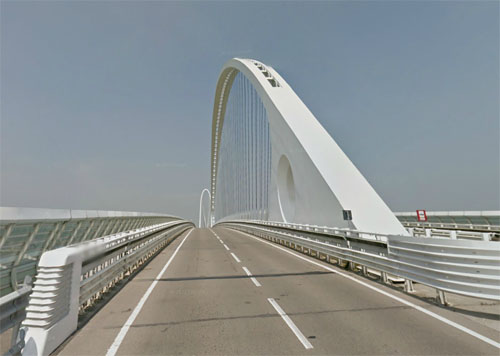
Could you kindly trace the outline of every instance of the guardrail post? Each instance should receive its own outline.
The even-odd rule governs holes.
[[[457,238],[457,231],[455,230],[450,230],[450,238],[456,240]]]
[[[432,237],[432,229],[429,228],[425,228],[425,237]]]
[[[385,272],[381,272],[381,274],[382,280],[384,284],[389,284],[388,277],[387,273]]]
[[[487,232],[483,233],[482,234],[482,240],[485,241],[490,241],[490,238],[491,234]]]
[[[440,304],[445,306],[448,305],[448,304],[445,292],[441,290],[437,289],[436,288],[437,296],[437,300]]]
[[[350,262],[349,265],[349,269],[354,272],[356,271],[356,264],[354,262]]]
[[[409,280],[410,279],[405,279],[404,284],[404,291],[408,293],[414,292],[413,281]]]

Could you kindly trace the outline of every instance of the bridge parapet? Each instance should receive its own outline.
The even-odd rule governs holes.
[[[163,214],[115,211],[51,209],[0,207],[0,249],[2,253],[0,257],[0,297],[18,289],[25,276],[35,277],[37,261],[44,252],[61,247],[92,240],[104,236],[145,227],[174,220],[179,218]]]

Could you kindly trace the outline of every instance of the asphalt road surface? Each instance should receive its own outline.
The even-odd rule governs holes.
[[[83,327],[56,352],[61,355],[148,355],[181,354],[268,355],[285,354],[302,355],[311,354],[372,355],[376,354],[463,355],[499,355],[498,343],[500,339],[498,332],[452,311],[437,307],[331,265],[246,234],[222,228],[209,229],[194,229],[180,236],[129,282]],[[435,316],[425,314],[430,309]],[[404,305],[399,299],[410,302]]]

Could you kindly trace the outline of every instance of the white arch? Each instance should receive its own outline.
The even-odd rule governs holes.
[[[321,225],[336,227],[351,227],[362,231],[391,234],[408,234],[404,228],[392,212],[358,170],[287,83],[274,69],[254,60],[234,58],[228,61],[223,68],[217,84],[213,113],[212,134],[211,179],[211,209],[216,209],[216,186],[218,166],[218,156],[226,106],[232,84],[237,74],[241,73],[250,81],[265,106],[269,122],[272,151],[271,166],[271,183],[269,201],[269,220]],[[343,220],[343,210],[352,210],[352,222]]]

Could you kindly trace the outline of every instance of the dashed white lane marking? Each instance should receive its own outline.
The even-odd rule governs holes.
[[[249,268],[243,267],[242,268],[245,272],[250,278],[255,285],[257,287],[261,287],[261,285],[257,280],[257,279],[253,277],[251,273],[248,269]]]
[[[239,263],[241,263],[241,261],[235,254],[231,252],[232,257]]]
[[[228,246],[225,244],[223,244],[224,248],[229,251],[230,250]]]
[[[281,317],[293,332],[306,349],[312,349],[313,347],[312,345],[294,323],[283,310],[276,301],[272,298],[268,298],[267,301],[268,300]]]
[[[218,239],[218,240],[222,245],[224,242],[222,240],[217,234],[214,230],[210,229],[210,230],[214,236]]]
[[[119,348],[127,333],[130,327],[133,323],[147,300],[150,295],[157,284],[159,280],[165,272],[176,255],[188,237],[195,229],[191,229],[187,234],[175,250],[174,252],[157,276],[140,300],[127,320],[116,337],[114,341],[108,350],[105,356],[114,356]]]
[[[468,334],[482,341],[500,349],[500,343],[476,332],[462,325],[452,321],[442,316],[410,302],[395,295],[393,295],[383,290],[362,281],[354,277],[320,263],[309,259],[293,252],[287,249],[249,234],[238,231],[239,232],[268,245],[281,250],[298,258],[339,275],[361,285],[410,307],[423,313],[444,323]]]

